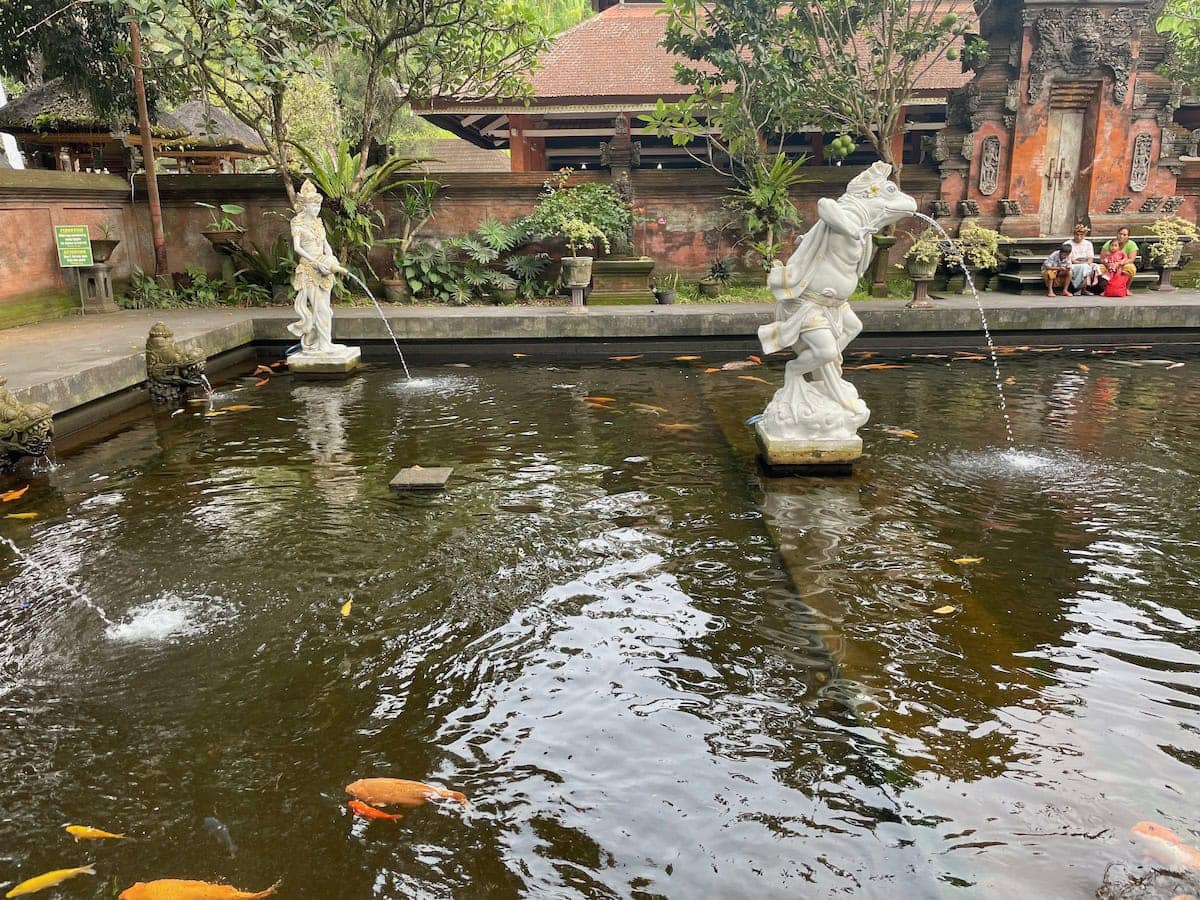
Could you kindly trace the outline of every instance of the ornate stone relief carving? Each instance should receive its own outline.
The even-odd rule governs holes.
[[[978,202],[973,200],[962,200],[957,203],[959,217],[978,217],[980,214],[980,208]]]
[[[1019,85],[1015,80],[1008,83],[1004,103],[1004,109],[1011,113],[1017,112],[1019,108]]]
[[[961,150],[961,154],[964,159],[969,160],[973,159],[975,138],[974,133],[969,133],[963,136]]]
[[[1165,215],[1171,215],[1177,213],[1182,206],[1185,198],[1182,196],[1174,196],[1166,199],[1161,208],[1161,212]]]
[[[1098,8],[1064,7],[1036,8],[1024,7],[1023,24],[1032,28],[1037,37],[1037,45],[1029,61],[1029,78],[1028,103],[1034,103],[1039,97],[1048,74],[1055,69],[1060,69],[1070,76],[1082,77],[1094,74],[1100,68],[1108,70],[1114,79],[1113,96],[1118,103],[1123,103],[1128,93],[1132,60],[1132,46],[1135,35],[1146,25],[1145,12],[1120,6],[1104,17]]]
[[[941,218],[948,217],[951,212],[949,202],[941,199],[936,199],[929,202],[930,215],[935,218]]]
[[[1158,196],[1147,197],[1138,210],[1139,212],[1152,213],[1157,212],[1162,202],[1163,198]]]
[[[1150,172],[1153,137],[1145,131],[1136,135],[1134,141],[1129,183],[1130,189],[1136,193],[1146,189]]]
[[[1159,157],[1160,161],[1164,159],[1176,157],[1178,153],[1175,134],[1171,128],[1163,128],[1160,133],[1160,142]]]
[[[1129,207],[1132,202],[1132,197],[1119,197],[1112,201],[1106,210],[1106,214],[1111,215],[1117,215],[1122,213]]]
[[[1018,200],[1010,199],[1005,198],[998,201],[1001,214],[1005,216],[1021,216],[1022,214],[1020,203]]]
[[[1200,129],[1196,129],[1191,132],[1188,147],[1188,155],[1192,156],[1196,156],[1200,147]]]
[[[990,196],[996,192],[998,185],[1000,162],[1000,139],[995,135],[989,135],[983,139],[980,154],[979,191],[985,196]]]

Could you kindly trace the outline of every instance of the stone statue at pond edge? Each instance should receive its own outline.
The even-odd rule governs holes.
[[[23,403],[6,388],[7,379],[0,374],[0,473],[13,470],[22,457],[42,458],[49,449],[53,436],[52,412],[48,405],[40,403]]]
[[[358,366],[361,352],[358,348],[333,343],[331,295],[336,275],[348,273],[332,251],[327,239],[325,227],[320,217],[322,197],[311,182],[306,179],[297,197],[295,214],[291,222],[291,233],[297,260],[292,286],[296,293],[294,305],[299,320],[287,326],[289,332],[300,338],[300,352],[288,356],[289,369],[294,372],[319,374],[347,372]]]
[[[180,405],[187,399],[188,389],[200,385],[205,370],[206,358],[204,351],[198,348],[186,349],[178,345],[174,339],[172,330],[163,322],[152,324],[145,346],[145,360],[147,372],[147,383],[152,403],[159,405]]]
[[[878,161],[848,183],[846,191],[837,201],[824,197],[817,202],[818,220],[800,240],[786,265],[776,260],[766,280],[776,299],[776,321],[757,330],[764,353],[793,348],[797,358],[786,364],[784,386],[775,394],[755,429],[768,466],[847,465],[862,454],[862,442],[856,431],[871,415],[852,384],[842,378],[842,352],[863,326],[847,301],[872,261],[872,234],[916,212],[916,201],[888,179],[892,167]]]

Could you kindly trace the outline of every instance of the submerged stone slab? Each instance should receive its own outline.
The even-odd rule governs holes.
[[[453,471],[452,467],[426,467],[414,466],[399,471],[389,483],[389,487],[396,491],[417,490],[443,490]]]
[[[361,348],[335,344],[332,350],[323,352],[301,352],[287,356],[288,370],[297,375],[340,375],[350,373],[361,365]]]
[[[862,441],[860,437],[833,439],[783,439],[770,435],[759,422],[755,427],[756,437],[763,463],[771,475],[799,475],[803,474],[824,475],[849,474],[852,463],[862,456]]]

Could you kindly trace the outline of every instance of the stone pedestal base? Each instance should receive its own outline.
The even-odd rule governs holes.
[[[862,456],[862,439],[856,436],[849,439],[782,439],[769,435],[760,424],[754,427],[763,465],[769,475],[850,475],[852,463]]]
[[[86,314],[98,312],[104,313],[120,311],[115,302],[111,278],[111,266],[106,263],[98,263],[90,267],[82,267],[77,270],[82,311]]]
[[[297,375],[334,376],[349,374],[361,364],[361,348],[335,344],[329,352],[300,352],[288,356],[287,361],[290,372]]]

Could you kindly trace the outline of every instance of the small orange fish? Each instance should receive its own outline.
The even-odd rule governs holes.
[[[588,402],[587,405],[589,409],[596,410],[615,411],[613,407],[603,403],[592,402]]]
[[[1083,372],[1086,373],[1090,371],[1090,367],[1083,363],[1079,363],[1077,366],[1078,369]]]
[[[232,412],[249,410],[254,409],[261,409],[261,406],[246,404],[235,404],[222,408],[227,412]]]
[[[255,384],[256,387],[260,387],[265,386],[269,383],[269,379],[265,378],[264,379],[257,381]]]
[[[403,814],[390,814],[369,805],[358,800],[350,800],[347,805],[350,810],[357,816],[371,820],[399,821],[403,819]]]
[[[741,380],[753,381],[773,386],[771,382],[757,376],[746,375],[735,376]]]
[[[384,777],[363,779],[353,782],[345,788],[346,793],[359,800],[375,806],[400,805],[405,806],[419,806],[431,799],[440,798],[456,800],[464,806],[469,805],[466,796],[460,792],[445,789],[414,781]]]
[[[908,365],[898,364],[877,363],[860,366],[844,367],[848,369],[867,370],[878,370],[901,369],[912,367]]]
[[[1134,836],[1146,845],[1146,852],[1160,863],[1173,867],[1200,870],[1200,850],[1184,843],[1181,838],[1165,826],[1149,821],[1142,821],[1133,826],[1131,830]]]
[[[681,355],[673,358],[674,361],[695,361],[701,359],[701,357],[697,355]]]
[[[882,430],[893,435],[910,439],[918,439],[919,435],[913,431],[890,426],[882,426]]]
[[[118,900],[262,900],[275,894],[281,885],[282,879],[261,892],[243,891],[228,885],[214,884],[200,881],[171,879],[162,879],[149,882],[138,882],[120,894]]]
[[[1004,385],[1013,385],[1017,383],[1015,377],[1010,376],[1004,380]]]
[[[710,374],[716,372],[721,371],[721,369],[717,367],[709,367],[704,370],[706,374]]]
[[[270,376],[274,373],[270,367],[258,364],[252,374],[255,375],[263,375]]]
[[[619,356],[611,356],[609,360],[622,362],[627,361],[631,361],[636,360],[642,358],[641,354],[637,355]]]
[[[751,354],[746,358],[753,362],[757,365],[761,365],[762,360],[759,356]]]
[[[983,360],[987,357],[977,354],[960,354],[955,357],[953,361],[976,361]]]
[[[942,354],[913,354],[911,358],[926,359],[944,359],[948,357]]]
[[[850,355],[857,357],[863,358],[867,358],[872,357],[878,355],[877,351],[853,351]]]
[[[599,396],[585,396],[582,401],[594,403],[611,403],[616,402],[615,398]]]
[[[0,493],[0,502],[8,502],[17,500],[21,497],[28,491],[29,487],[27,484],[25,487],[15,490],[3,493]]]
[[[285,365],[286,361],[284,360],[280,360],[269,364],[272,369],[281,367]]]
[[[657,423],[655,427],[666,430],[695,430],[699,428],[699,425],[688,423]]]

